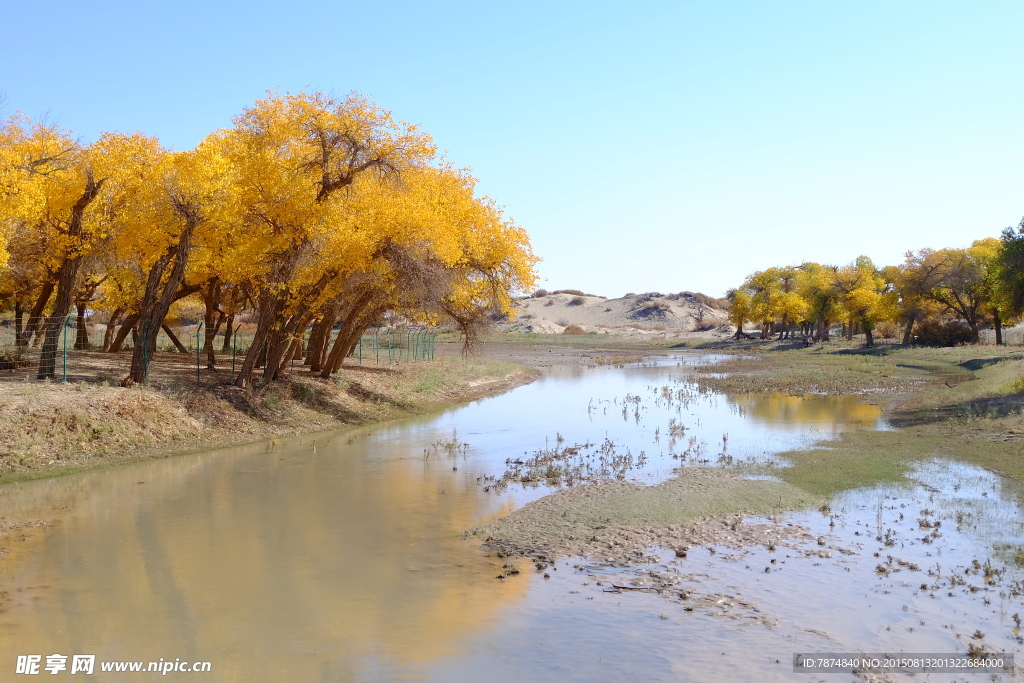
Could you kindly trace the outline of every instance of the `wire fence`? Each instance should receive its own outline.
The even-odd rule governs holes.
[[[1019,327],[1003,328],[1002,333],[1003,345],[1024,345],[1024,327]],[[988,345],[994,345],[996,340],[994,328],[979,331],[979,339],[980,343]]]
[[[69,325],[70,316],[0,320],[0,379],[54,379],[63,381],[66,376],[69,346],[74,344],[76,330]]]
[[[81,327],[74,316],[31,319],[0,319],[0,381],[119,382],[127,374],[134,345],[139,342],[135,331],[125,336],[115,353],[105,349],[115,337],[104,325],[88,323]],[[162,326],[157,336],[156,350],[148,360],[148,380],[155,377],[199,380],[212,377],[234,379],[252,343],[255,325],[239,325],[226,339],[223,331],[215,332],[207,348],[207,335],[202,325]],[[426,330],[394,328],[377,328],[363,333],[346,360],[348,365],[390,365],[434,359],[436,333]],[[299,351],[289,360],[289,371],[300,372],[311,363],[306,355],[311,327],[297,337]],[[336,340],[339,330],[334,329],[328,341],[328,349]],[[259,359],[256,367],[261,367],[266,352]]]

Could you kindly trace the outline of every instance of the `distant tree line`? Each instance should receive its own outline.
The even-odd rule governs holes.
[[[812,341],[827,341],[831,329],[837,325],[848,339],[863,333],[867,346],[872,346],[879,329],[900,335],[904,345],[914,342],[941,345],[978,342],[980,329],[989,325],[994,328],[996,344],[1003,344],[1003,326],[1018,321],[1024,313],[1024,220],[1015,228],[1007,227],[1000,238],[977,239],[968,248],[924,249],[908,252],[903,263],[879,268],[868,257],[860,256],[851,264],[840,266],[808,262],[795,266],[773,267],[751,274],[740,287],[728,291],[730,321],[736,326],[736,339],[744,335],[743,326],[747,321],[760,326],[762,338],[800,336]]]

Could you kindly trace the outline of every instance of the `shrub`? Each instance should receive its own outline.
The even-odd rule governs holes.
[[[971,342],[971,331],[966,325],[956,322],[943,322],[931,320],[920,324],[914,329],[914,341],[917,345],[940,347],[949,347]]]
[[[581,296],[577,296],[571,300],[566,304],[569,306],[577,306],[585,304],[585,300]]]
[[[548,296],[549,292],[545,289],[541,288],[535,291],[532,296],[535,298],[539,298],[543,297]]]
[[[296,383],[292,385],[292,395],[295,399],[305,403],[312,401],[316,396],[315,391],[309,386],[303,383]]]
[[[885,339],[891,339],[896,338],[899,334],[899,329],[897,325],[890,321],[882,321],[876,325],[873,331],[876,336]]]
[[[581,326],[577,325],[569,325],[563,330],[563,334],[575,335],[579,335],[586,334],[584,330]]]
[[[632,311],[629,315],[634,318],[642,318],[647,319],[654,318],[663,319],[672,314],[671,307],[661,302],[654,302],[638,308]]]
[[[684,294],[690,294],[693,300],[710,308],[720,310],[727,310],[729,307],[729,303],[727,299],[721,298],[714,298],[699,292],[687,292]]]

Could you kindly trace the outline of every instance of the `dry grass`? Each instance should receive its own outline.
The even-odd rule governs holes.
[[[594,359],[597,366],[623,366],[642,362],[644,358],[640,355],[604,355],[598,356]]]
[[[229,384],[187,383],[127,389],[107,386],[12,383],[0,386],[0,482],[49,476],[111,464],[256,440],[275,434],[322,430],[420,413],[505,390],[534,378],[534,372],[512,363],[487,359],[442,358],[390,367],[345,367],[334,379],[324,380],[300,373],[262,388],[243,390]]]

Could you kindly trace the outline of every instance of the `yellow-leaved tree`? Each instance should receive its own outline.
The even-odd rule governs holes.
[[[847,338],[851,339],[857,328],[865,334],[865,345],[871,348],[874,344],[873,333],[876,324],[883,320],[890,319],[895,315],[890,305],[890,300],[885,297],[887,282],[869,257],[860,255],[852,265],[837,268],[834,286],[839,294],[839,305],[844,312],[846,319]]]
[[[110,219],[124,204],[116,190],[104,191],[110,175],[124,172],[123,160],[116,158],[122,146],[130,148],[139,136],[106,136],[89,147],[80,144],[59,128],[35,123],[20,116],[10,120],[5,138],[8,146],[5,156],[12,161],[19,200],[7,209],[5,219],[16,225],[17,243],[12,252],[17,255],[16,295],[23,311],[31,296],[28,322],[18,333],[18,345],[27,346],[33,335],[44,334],[38,375],[41,379],[54,377],[59,336],[74,297],[80,269],[84,261],[109,239],[107,228]]]
[[[325,235],[334,228],[330,220],[335,214],[333,204],[346,202],[346,191],[361,175],[370,174],[382,179],[394,177],[407,167],[428,163],[436,152],[431,139],[410,125],[394,121],[390,113],[355,94],[340,100],[317,93],[273,94],[239,115],[228,137],[229,157],[236,168],[239,199],[239,220],[260,255],[248,278],[257,307],[258,326],[235,383],[246,387],[262,354],[266,368],[275,368],[291,343],[291,337],[309,317],[328,285],[341,274],[338,269],[322,262]]]
[[[85,321],[87,310],[103,310],[108,321],[102,349],[116,353],[130,334],[134,341],[127,385],[145,380],[161,328],[183,350],[166,321],[172,310],[203,305],[208,367],[215,367],[213,340],[223,326],[226,348],[235,318],[244,308],[256,316],[256,330],[235,382],[244,388],[261,365],[266,382],[287,372],[293,358],[304,356],[312,371],[326,377],[337,371],[362,333],[388,311],[407,320],[433,324],[445,318],[459,324],[469,341],[482,320],[512,313],[511,294],[532,287],[535,261],[525,232],[506,218],[490,198],[476,196],[474,178],[438,159],[431,138],[359,95],[337,98],[317,93],[271,94],[243,112],[230,129],[213,132],[193,151],[169,152],[153,137],[107,133],[90,146],[82,145],[64,131],[15,116],[0,127],[0,300],[15,311],[19,346],[46,339],[39,376],[53,376],[56,329],[41,329],[46,315],[63,321],[73,302],[78,310],[77,348],[90,348]]]

